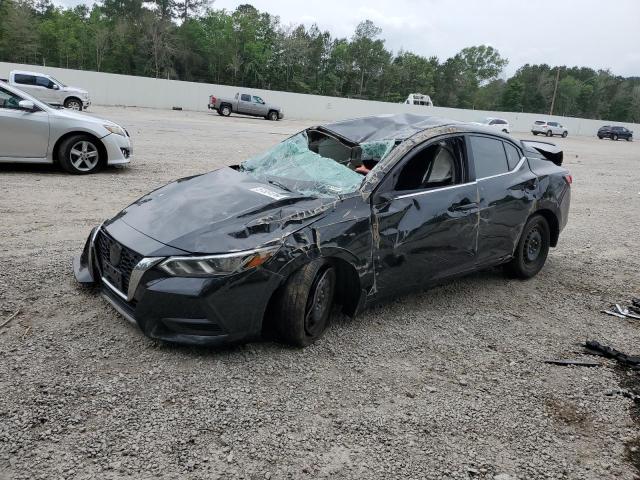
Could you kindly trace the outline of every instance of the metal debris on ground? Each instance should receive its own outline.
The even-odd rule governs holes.
[[[624,365],[634,367],[640,367],[640,356],[631,356],[610,347],[602,345],[596,341],[585,341],[584,347],[587,352],[592,354],[614,359]]]
[[[549,360],[545,360],[544,363],[552,364],[556,365],[565,366],[576,366],[593,367],[597,367],[602,365],[598,362],[594,362],[581,360],[574,360],[553,359]]]
[[[640,320],[640,298],[636,297],[631,300],[631,304],[627,306],[622,306],[619,304],[612,304],[608,310],[602,310],[602,314],[603,313],[621,318],[629,318],[633,319]]]

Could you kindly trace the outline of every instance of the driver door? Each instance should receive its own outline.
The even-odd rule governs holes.
[[[374,244],[373,259],[377,288],[381,295],[396,292],[401,288],[423,286],[442,278],[473,269],[475,264],[479,214],[477,185],[469,172],[464,135],[457,135],[430,141],[411,152],[386,176],[372,197],[373,232]]]
[[[33,111],[21,110],[18,104],[23,98],[5,89],[0,86],[0,158],[18,161],[23,160],[44,160],[47,155],[49,139],[49,121],[47,112],[41,110]]]

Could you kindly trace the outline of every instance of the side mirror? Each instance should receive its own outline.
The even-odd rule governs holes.
[[[55,90],[60,90],[60,86],[56,84],[53,84],[52,88]]]
[[[26,100],[20,100],[18,104],[19,108],[22,110],[30,111],[34,111],[35,109],[35,105],[32,101]]]

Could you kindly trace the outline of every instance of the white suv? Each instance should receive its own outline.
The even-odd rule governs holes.
[[[548,121],[535,121],[532,127],[531,132],[535,135],[541,134],[551,137],[549,136],[559,135],[563,137],[567,137],[568,133],[565,127],[557,122]]]
[[[504,119],[491,117],[488,117],[480,121],[476,124],[484,125],[503,132],[504,133],[510,133],[510,126],[508,122]]]
[[[91,104],[89,93],[85,90],[75,87],[68,86],[51,76],[41,73],[22,71],[11,71],[8,83],[46,103],[80,111],[88,108]]]

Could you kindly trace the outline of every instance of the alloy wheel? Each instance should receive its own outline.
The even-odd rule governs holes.
[[[69,159],[74,168],[82,172],[88,172],[93,170],[97,165],[99,161],[99,153],[96,146],[92,143],[86,140],[82,140],[74,144],[71,149],[69,155]]]

